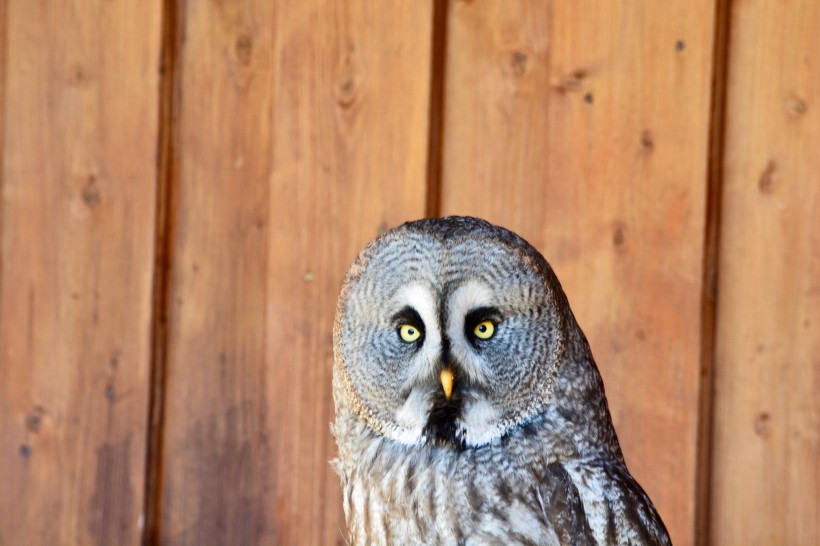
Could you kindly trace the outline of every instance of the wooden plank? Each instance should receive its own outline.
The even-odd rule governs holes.
[[[334,411],[331,394],[332,318],[343,275],[359,250],[379,229],[424,214],[428,120],[431,2],[248,1],[214,3],[187,2],[182,13],[184,43],[180,55],[179,173],[171,286],[163,468],[161,537],[163,544],[344,544],[344,525],[338,479],[328,463],[337,450],[328,429]]]
[[[713,483],[711,538],[713,544],[773,544],[812,545],[820,543],[820,322],[820,84],[820,42],[816,39],[820,21],[820,4],[814,0],[797,0],[790,2],[735,2],[732,14],[719,273],[717,347],[715,371]]]
[[[0,491],[0,544],[140,544],[141,538],[150,347],[151,288],[153,270],[160,7],[158,2],[113,3],[82,0],[49,3],[12,0],[5,2],[2,151],[2,222],[0,300]]]
[[[700,367],[702,270],[712,61],[714,2],[709,0],[670,4],[645,0],[626,4],[593,0],[533,3],[496,1],[452,3],[449,16],[444,135],[442,213],[478,215],[515,230],[541,249],[558,273],[604,377],[610,406],[629,468],[652,497],[676,544],[694,542]]]

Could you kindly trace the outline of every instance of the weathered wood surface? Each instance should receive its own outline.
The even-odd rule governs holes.
[[[672,4],[646,1],[623,4],[599,1],[533,3],[496,1],[452,3],[449,16],[446,71],[442,196],[443,213],[477,214],[519,232],[544,253],[560,277],[580,324],[586,333],[604,379],[613,417],[629,467],[654,500],[677,545],[694,541],[700,381],[701,301],[714,4],[711,0]]]
[[[715,544],[770,544],[815,545],[820,543],[820,342],[820,40],[820,3],[813,0],[786,2],[735,2],[732,9],[721,227],[714,402],[714,446],[712,472],[711,541]]]
[[[50,3],[10,0],[0,7],[2,111],[0,146],[2,239],[0,253],[0,545],[140,544],[149,385],[156,168],[160,7],[158,2],[109,3],[86,0]]]
[[[346,269],[362,246],[381,229],[424,214],[432,4],[428,2],[312,2],[188,2],[182,15],[184,41],[179,56],[179,162],[174,219],[164,441],[161,534],[162,544],[344,544],[344,525],[338,479],[328,463],[337,450],[328,429],[333,413],[330,380],[332,357],[331,327],[336,298]]]
[[[819,5],[815,0],[651,2],[504,2],[500,0],[129,2],[0,0],[0,483],[0,546],[23,544],[326,544],[343,542],[344,525],[337,479],[327,462],[336,452],[329,430],[332,314],[344,271],[361,247],[380,230],[428,213],[480,215],[522,233],[552,261],[594,350],[629,466],[654,499],[677,545],[694,543],[703,531],[714,544],[816,544],[820,539],[820,408],[820,300],[820,154]],[[149,458],[148,402],[152,393],[164,408]],[[715,331],[712,326],[704,265],[717,271]],[[727,89],[725,117],[711,102],[713,87]],[[715,35],[730,37],[725,74]],[[164,370],[151,394],[151,358]],[[710,417],[708,368],[714,362],[714,387]],[[160,47],[165,39],[165,81],[160,86]],[[147,460],[159,487],[146,486]],[[712,422],[712,446],[703,443]],[[710,491],[698,479],[712,475]]]

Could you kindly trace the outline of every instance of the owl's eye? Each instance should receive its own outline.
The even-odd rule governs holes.
[[[488,340],[494,337],[498,324],[503,321],[503,317],[497,308],[493,307],[480,307],[472,310],[465,315],[464,332],[466,337],[476,349],[480,349],[480,342]]]
[[[486,320],[476,325],[473,330],[473,334],[478,338],[484,340],[490,339],[494,335],[495,331],[495,326],[492,321]]]
[[[412,325],[408,324],[404,324],[399,327],[399,334],[402,341],[409,343],[417,341],[421,336],[421,331],[416,327]]]

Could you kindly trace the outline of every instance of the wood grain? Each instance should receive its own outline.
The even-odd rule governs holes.
[[[313,0],[298,3],[249,1],[185,2],[182,15],[184,41],[179,58],[180,82],[177,201],[170,298],[163,471],[161,536],[163,544],[343,544],[345,535],[338,480],[328,463],[336,449],[328,428],[334,411],[331,395],[332,317],[344,273],[362,246],[380,230],[424,213],[428,121],[431,2],[354,2],[336,3]]]
[[[337,478],[327,463],[336,453],[330,433],[331,318],[343,274],[356,253],[377,231],[427,213],[479,215],[520,232],[550,259],[592,344],[629,466],[654,499],[677,545],[695,542],[697,475],[712,475],[707,537],[715,544],[817,544],[820,540],[820,327],[820,46],[820,5],[816,1],[544,2],[440,0],[366,2],[230,0],[168,3],[165,39],[173,74],[160,92],[162,2],[40,2],[0,0],[0,484],[0,544],[137,544],[143,540],[146,459],[161,485],[147,503],[160,517],[146,538],[166,544],[343,544],[344,528]],[[713,83],[727,86],[724,138],[720,224],[706,224],[714,23],[729,35],[728,80]],[[712,456],[699,443],[699,410],[711,340],[703,311],[706,227],[718,225],[719,236]],[[155,395],[166,404],[154,460],[146,451],[153,301],[167,300],[167,325],[157,352],[167,373]],[[158,156],[169,163],[168,233],[157,219]],[[169,291],[153,283],[157,224],[170,261]],[[732,14],[714,21],[717,2]]]
[[[694,542],[700,375],[701,300],[714,6],[709,0],[672,4],[643,1],[626,4],[598,1],[526,3],[497,1],[452,3],[449,16],[444,131],[442,213],[479,215],[519,232],[543,252],[558,273],[604,377],[612,414],[630,469],[652,497],[677,544]]]
[[[713,544],[773,544],[812,545],[820,543],[820,305],[820,42],[816,39],[820,21],[820,4],[812,0],[787,2],[737,2],[733,4],[728,91],[718,298],[717,358],[715,368],[713,483],[711,537]]]
[[[3,3],[2,149],[2,222],[0,298],[0,483],[0,544],[140,544],[150,345],[151,285],[154,251],[158,69],[160,13],[158,2],[109,3],[85,0],[46,3],[12,0]]]

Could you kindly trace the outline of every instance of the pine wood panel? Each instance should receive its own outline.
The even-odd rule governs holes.
[[[0,483],[0,544],[139,544],[141,538],[150,344],[151,291],[154,253],[157,111],[160,10],[158,2],[36,2],[12,0],[3,3],[2,120],[2,222],[0,298]]]
[[[444,214],[476,214],[517,231],[539,248],[558,272],[578,320],[588,337],[605,382],[611,410],[630,469],[652,497],[677,544],[693,543],[694,531],[700,365],[702,272],[714,9],[713,1],[660,3],[648,0],[626,4],[591,0],[572,2],[496,2],[452,2],[449,15],[444,130],[442,205]]]
[[[711,536],[713,544],[812,545],[820,543],[820,307],[820,43],[816,37],[820,22],[820,4],[813,0],[787,2],[735,2],[732,15],[719,273],[717,348],[715,371],[713,481]]]
[[[164,544],[344,544],[344,525],[338,479],[328,463],[337,450],[328,429],[333,415],[331,384],[333,310],[344,273],[360,249],[378,230],[424,214],[428,122],[431,2],[264,1],[186,2],[182,14],[184,40],[179,59],[178,173],[171,283],[160,538]]]

